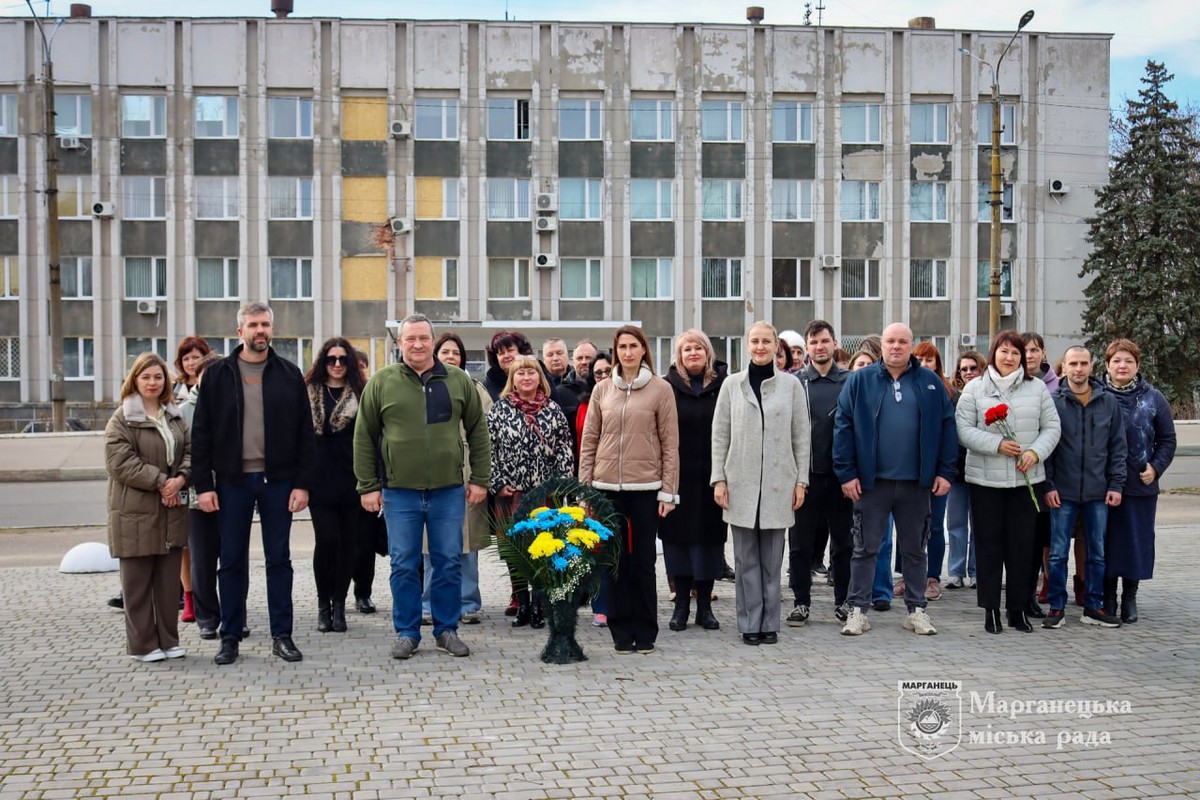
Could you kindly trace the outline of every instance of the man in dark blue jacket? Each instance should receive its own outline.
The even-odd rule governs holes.
[[[1117,628],[1121,619],[1103,608],[1103,580],[1105,572],[1105,542],[1108,508],[1120,505],[1127,474],[1127,449],[1126,432],[1119,402],[1100,382],[1092,379],[1092,355],[1085,347],[1073,345],[1064,355],[1063,371],[1066,378],[1053,398],[1062,424],[1062,436],[1054,452],[1046,462],[1047,504],[1051,509],[1051,541],[1047,600],[1052,608],[1041,625],[1045,628],[1057,628],[1063,625],[1066,601],[1066,564],[1076,517],[1082,515],[1086,557],[1085,581],[1086,591],[1082,623]]]
[[[848,596],[849,614],[841,633],[858,636],[870,628],[865,612],[870,602],[877,554],[891,515],[894,519],[896,543],[904,564],[906,616],[902,626],[923,636],[937,633],[924,610],[931,494],[946,495],[956,474],[957,439],[953,407],[940,376],[922,367],[913,355],[913,333],[904,323],[893,323],[882,332],[882,361],[850,374],[840,394],[835,418],[833,467],[845,495],[854,503],[852,527],[853,552]]]

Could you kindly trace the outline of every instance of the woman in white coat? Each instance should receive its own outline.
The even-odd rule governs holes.
[[[771,324],[761,320],[752,325],[746,335],[751,362],[747,369],[730,376],[720,388],[713,423],[711,482],[716,503],[723,509],[723,518],[732,528],[735,558],[737,622],[745,645],[776,644],[781,620],[781,571],[786,530],[794,524],[794,511],[804,503],[810,459],[810,421],[807,397],[803,384],[774,366],[777,335]]]
[[[1033,630],[1025,614],[1033,584],[1029,561],[1033,547],[1037,510],[1033,495],[1040,495],[1045,478],[1043,464],[1057,446],[1061,433],[1060,417],[1044,383],[1026,373],[1024,338],[1014,330],[999,331],[992,344],[985,373],[965,385],[956,410],[956,426],[960,444],[966,448],[965,480],[969,487],[972,520],[977,539],[977,602],[985,611],[985,631],[998,634],[1003,630],[999,612],[1001,583],[1006,572],[1006,602],[1009,626],[1026,633]],[[1002,405],[1007,406],[1006,423],[988,423],[988,412]],[[1015,440],[1005,436],[1005,425],[1015,436]]]

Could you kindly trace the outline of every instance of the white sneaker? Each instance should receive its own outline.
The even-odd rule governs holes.
[[[910,630],[919,635],[933,635],[937,633],[924,609],[918,608],[906,616],[902,624],[905,629]]]
[[[848,618],[841,631],[842,635],[855,636],[860,635],[870,629],[870,624],[861,608],[857,607],[851,607]]]
[[[183,647],[179,645],[169,648],[164,651],[165,658],[170,659],[180,658],[186,656],[187,650]]]
[[[964,578],[957,576],[950,576],[944,584],[945,588],[951,589],[964,588]]]
[[[135,660],[141,662],[155,662],[165,660],[167,656],[162,649],[156,649],[148,653],[140,655],[135,654],[130,656]]]
[[[968,576],[963,579],[965,588],[976,588],[976,578]]]

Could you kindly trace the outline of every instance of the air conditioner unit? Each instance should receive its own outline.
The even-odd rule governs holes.
[[[558,260],[556,256],[552,254],[541,253],[536,255],[534,259],[535,266],[540,269],[550,269],[555,268],[558,264]]]
[[[411,122],[407,120],[393,120],[390,124],[390,133],[393,138],[401,139],[409,137],[412,131]]]
[[[1053,178],[1048,181],[1048,190],[1051,195],[1064,195],[1070,192],[1070,188],[1063,179]]]
[[[839,268],[840,264],[840,257],[833,255],[824,255],[821,260],[820,268],[824,270],[831,270]]]
[[[558,199],[556,194],[552,193],[538,193],[535,198],[535,207],[537,212],[542,213],[553,213],[558,211]]]
[[[105,218],[113,217],[115,213],[115,206],[112,202],[100,201],[92,204],[92,213],[94,217]]]
[[[558,226],[558,222],[556,218],[552,216],[539,216],[535,221],[535,227],[538,232],[552,232],[557,230]]]
[[[137,313],[147,315],[157,313],[158,309],[157,301],[153,300],[138,300],[136,306]]]
[[[403,235],[411,233],[413,225],[410,219],[397,217],[389,220],[391,230],[394,235]]]
[[[960,336],[960,346],[963,348],[973,348],[976,344],[976,338],[975,334],[969,333],[962,333]]]
[[[1000,302],[1000,315],[1003,317],[1009,317],[1013,315],[1014,309],[1014,304],[1011,302]]]
[[[76,136],[61,136],[58,140],[58,145],[61,150],[77,150],[82,149],[83,146],[80,138]]]

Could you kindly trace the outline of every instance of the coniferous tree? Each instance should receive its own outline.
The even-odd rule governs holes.
[[[1200,386],[1200,147],[1195,116],[1184,112],[1163,91],[1173,77],[1160,62],[1148,61],[1137,99],[1127,99],[1122,148],[1111,157],[1109,183],[1097,191],[1095,216],[1087,220],[1092,251],[1084,263],[1079,277],[1092,277],[1085,291],[1084,329],[1090,349],[1099,354],[1113,338],[1124,337],[1137,342],[1143,353],[1142,370],[1173,402],[1192,401],[1192,392]]]

